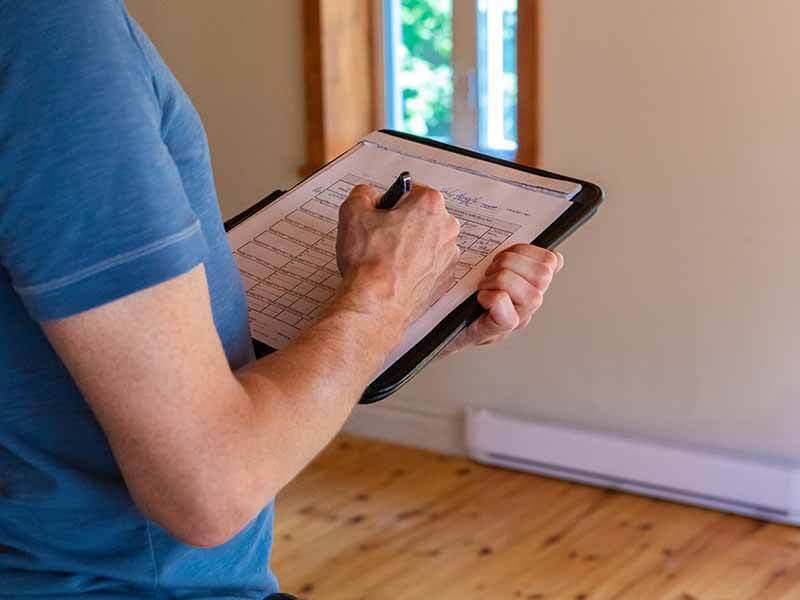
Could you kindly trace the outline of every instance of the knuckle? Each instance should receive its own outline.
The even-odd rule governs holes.
[[[540,291],[537,285],[527,280],[523,279],[520,283],[520,288],[523,292],[526,299],[533,297]]]
[[[496,260],[497,266],[502,269],[511,269],[516,261],[514,256],[507,252],[499,254]]]
[[[542,256],[541,262],[549,268],[551,272],[555,272],[559,262],[557,256],[552,252],[548,250],[544,250]]]
[[[357,184],[351,189],[350,196],[357,195],[369,195],[371,191],[371,186],[364,184]]]
[[[423,194],[423,198],[424,198],[428,207],[436,211],[440,210],[444,208],[444,200],[442,195],[439,191],[432,188],[426,188]]]
[[[534,275],[533,282],[537,287],[542,287],[545,289],[547,288],[552,280],[554,273],[555,272],[548,267],[549,266],[543,265],[539,267]]]
[[[512,245],[509,249],[513,252],[525,255],[529,257],[534,249],[534,247],[529,244],[521,243],[517,243]]]
[[[515,273],[511,269],[502,268],[496,273],[496,278],[498,282],[502,287],[507,288],[513,285],[516,277]]]
[[[510,255],[518,258],[522,258],[527,260],[536,259],[538,254],[538,249],[530,244],[520,243],[516,243],[509,247],[506,252]]]
[[[352,188],[345,201],[345,203],[355,204],[367,203],[372,196],[372,189],[370,186],[363,184],[360,184]]]
[[[540,293],[542,293],[548,289],[550,282],[548,278],[541,277],[537,277],[531,282],[531,286]]]
[[[458,220],[453,216],[448,214],[448,219],[447,226],[448,232],[452,237],[456,238],[460,233],[461,226]]]
[[[355,188],[340,206],[340,213],[344,213],[351,212],[355,210],[360,206],[364,199],[364,195],[356,193]]]
[[[537,310],[543,304],[544,298],[544,294],[539,288],[534,288],[531,297],[531,305],[533,308],[533,310]]]

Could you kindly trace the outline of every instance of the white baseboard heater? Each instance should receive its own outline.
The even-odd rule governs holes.
[[[480,462],[588,484],[681,502],[783,523],[800,524],[800,469],[778,464],[771,464],[695,450],[685,449],[554,425],[516,419],[483,409],[468,409],[465,419],[467,451],[470,457]]]

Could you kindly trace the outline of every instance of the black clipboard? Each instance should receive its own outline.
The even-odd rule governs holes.
[[[368,386],[360,400],[361,405],[377,402],[393,394],[429,364],[450,341],[484,312],[475,293],[457,307],[417,344],[387,369]],[[381,133],[521,171],[554,179],[577,183],[582,186],[580,192],[571,199],[572,205],[530,244],[553,250],[595,214],[603,199],[602,190],[595,184],[582,180],[530,167],[448,144],[406,133],[383,129]],[[254,215],[281,196],[285,191],[276,190],[253,206],[228,220],[224,224],[227,231]],[[276,350],[254,338],[253,342],[256,356],[261,357]],[[315,176],[316,171],[306,178]]]

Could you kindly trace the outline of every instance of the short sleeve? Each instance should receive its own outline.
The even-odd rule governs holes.
[[[162,138],[162,109],[150,66],[133,33],[121,3],[111,0],[28,0],[11,4],[0,26],[0,221],[0,259],[25,307],[35,321],[62,318],[119,298],[187,272],[202,261],[207,250],[200,224],[187,198],[180,173]]]

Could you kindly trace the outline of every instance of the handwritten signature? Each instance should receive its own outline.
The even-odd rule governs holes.
[[[478,207],[490,211],[496,211],[501,207],[497,204],[489,203],[486,199],[478,195],[472,195],[457,188],[453,187],[445,187],[440,190],[446,199],[460,204],[465,207]]]

